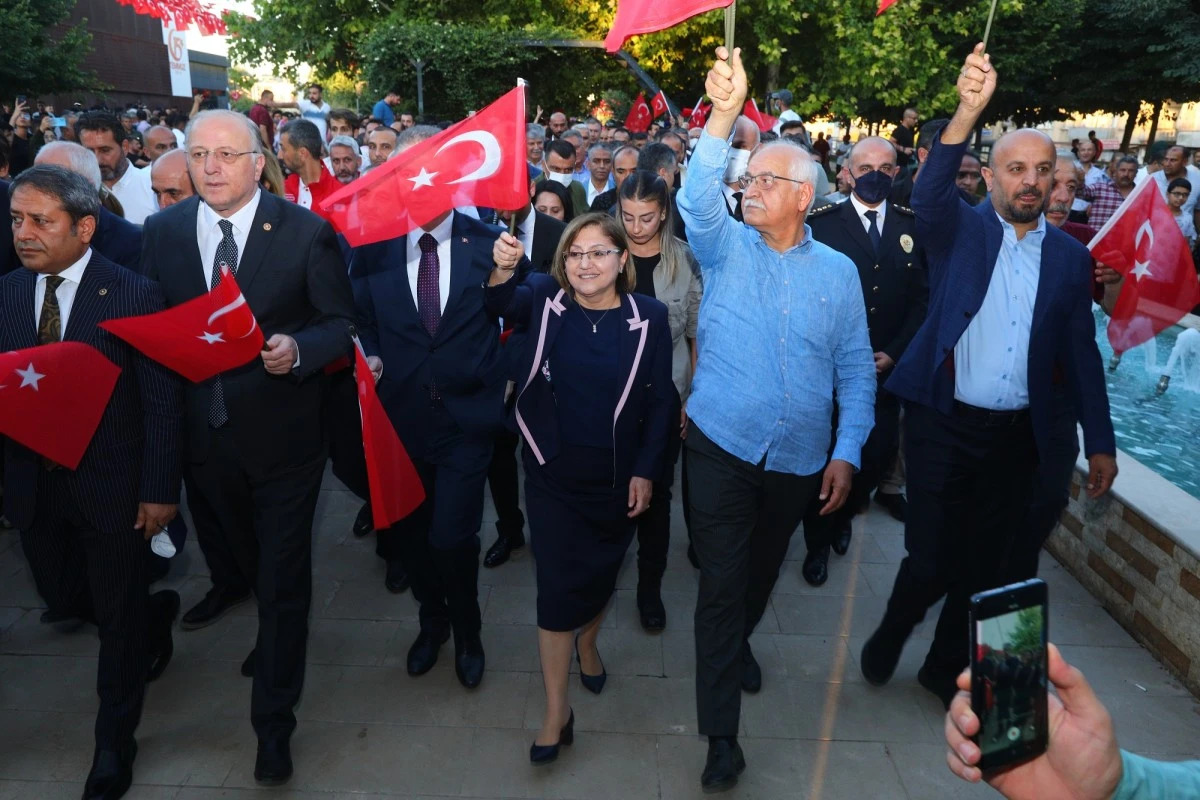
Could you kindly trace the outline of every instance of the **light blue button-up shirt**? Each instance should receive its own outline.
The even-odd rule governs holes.
[[[815,474],[825,466],[829,451],[835,389],[840,412],[834,457],[860,467],[860,451],[873,425],[876,379],[861,287],[856,268],[849,258],[812,239],[807,224],[803,242],[782,254],[771,249],[756,230],[730,217],[722,190],[729,143],[704,132],[689,162],[688,178],[677,198],[690,244],[700,264],[705,286],[698,323],[698,365],[688,403],[688,415],[714,443],[735,457],[756,465],[764,459],[767,470],[803,475]]]
[[[1018,240],[1014,227],[997,214],[1003,228],[1003,240],[983,303],[954,348],[955,384],[955,399],[970,405],[995,410],[1013,410],[1029,408],[1028,359],[1031,330],[1040,274],[1042,244],[1045,238],[1045,216],[1040,217],[1037,228]]]

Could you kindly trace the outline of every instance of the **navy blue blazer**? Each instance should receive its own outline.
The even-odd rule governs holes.
[[[166,306],[159,285],[104,258],[94,250],[74,299],[63,340],[89,344],[122,369],[93,439],[76,470],[68,474],[67,486],[88,524],[105,533],[133,530],[139,502],[175,504],[180,494],[183,405],[182,382],[178,376],[97,325],[100,321],[159,312]],[[38,346],[34,304],[37,274],[20,268],[0,279],[0,352]],[[8,439],[5,443],[5,513],[18,529],[27,530],[34,521],[39,473],[44,469],[40,456]]]
[[[1003,227],[989,199],[972,208],[960,196],[954,180],[967,144],[943,145],[938,139],[922,169],[911,198],[927,259],[930,291],[927,317],[884,386],[897,396],[951,414],[954,396],[953,349],[983,303],[1003,240]],[[1064,377],[1084,431],[1086,456],[1097,453],[1116,454],[1101,356],[1095,341],[1095,322],[1091,311],[1092,261],[1084,245],[1048,224],[1041,252],[1041,270],[1033,314],[1028,361],[1030,412],[1039,452],[1045,456],[1050,438],[1054,408],[1052,389],[1057,373]]]
[[[142,244],[142,229],[102,207],[91,245],[93,249],[112,262],[137,272],[140,271]]]
[[[614,476],[634,476],[654,480],[661,479],[668,436],[675,430],[671,418],[675,389],[672,380],[672,342],[666,306],[658,300],[638,294],[622,295],[621,315],[628,323],[628,329],[622,331],[618,369],[620,393],[613,398]],[[521,282],[515,278],[486,290],[488,306],[495,313],[528,329],[520,343],[520,354],[514,358],[517,395],[510,424],[523,436],[531,454],[542,466],[554,460],[560,450],[560,427],[549,359],[568,303],[573,302],[553,277],[531,272]]]
[[[10,223],[10,182],[0,179],[0,275],[4,275],[20,266],[13,244],[12,229]]]
[[[366,354],[381,357],[385,369],[377,387],[378,395],[409,454],[419,458],[425,453],[432,415],[429,386],[435,382],[445,409],[465,433],[490,435],[503,428],[503,403],[507,372],[499,347],[499,320],[484,306],[484,285],[493,267],[492,248],[502,229],[453,212],[450,264],[442,264],[441,269],[450,269],[449,292],[436,336],[430,336],[421,322],[408,278],[407,235],[354,248],[350,268],[351,282],[360,318],[361,340]]]

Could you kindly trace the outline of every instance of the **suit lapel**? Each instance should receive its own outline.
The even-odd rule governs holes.
[[[621,392],[618,398],[613,419],[614,426],[628,400],[636,380],[638,368],[644,352],[649,325],[649,320],[641,315],[641,310],[632,295],[622,295],[621,311],[622,317],[627,323],[627,329],[621,329],[618,376],[625,376],[619,385]]]
[[[418,329],[428,334],[420,320],[419,313],[409,282],[408,273],[408,234],[388,241],[386,246],[388,251],[383,260],[385,268],[378,278],[391,282],[392,292],[397,298],[403,311],[397,318],[403,320],[411,320]],[[386,296],[385,292],[379,296]]]
[[[209,289],[208,277],[211,273],[211,264],[206,264],[200,251],[199,239],[196,235],[199,209],[199,196],[187,200],[191,205],[184,217],[184,223],[179,231],[183,243],[181,247],[185,262],[183,279],[187,285],[187,296],[194,297],[207,293]]]
[[[976,209],[981,216],[984,224],[985,264],[985,272],[982,285],[979,289],[980,305],[985,296],[991,280],[1003,241],[1003,228],[992,205],[989,200],[984,200]]]
[[[870,259],[875,260],[877,255],[854,205],[848,200],[841,204],[840,212],[842,221],[851,239],[867,254]]]
[[[1047,231],[1043,235],[1039,274],[1030,334],[1032,340],[1046,316],[1055,296],[1064,261],[1058,247],[1058,243]]]
[[[92,343],[96,334],[98,322],[105,317],[104,313],[109,301],[111,285],[114,277],[110,267],[96,258],[94,253],[88,264],[74,298],[66,330],[62,332],[62,340],[88,343]]]
[[[888,203],[889,207],[886,214],[883,225],[881,235],[881,245],[882,251],[879,257],[881,264],[886,259],[891,260],[890,254],[895,252],[894,246],[889,246],[889,243],[897,241],[899,237],[897,233],[899,222],[893,207]]]
[[[15,317],[13,331],[14,336],[13,349],[23,349],[36,346],[38,342],[37,335],[37,323],[34,308],[37,275],[31,271],[22,267],[18,267],[20,277],[15,288]]]
[[[259,205],[257,209],[248,235],[244,253],[239,256],[236,277],[238,284],[244,291],[253,280],[258,271],[267,252],[272,245],[275,234],[280,227],[278,223],[280,215],[279,201],[274,195],[261,190]]]

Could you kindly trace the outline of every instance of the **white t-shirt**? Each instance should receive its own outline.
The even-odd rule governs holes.
[[[325,141],[327,134],[327,119],[331,109],[330,105],[323,101],[320,106],[315,105],[305,98],[299,98],[296,102],[302,117],[316,125],[320,133],[322,141]]]
[[[792,121],[798,121],[802,118],[795,111],[789,108],[781,113],[777,119],[776,123],[773,127],[773,132],[779,134],[783,124]]]
[[[112,186],[111,190],[123,207],[126,221],[141,226],[147,216],[158,212],[157,200],[152,190],[149,167],[140,169],[130,165],[121,179]]]

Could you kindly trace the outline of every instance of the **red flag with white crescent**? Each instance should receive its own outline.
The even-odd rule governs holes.
[[[632,105],[629,113],[625,122],[625,128],[632,132],[643,132],[647,131],[653,119],[652,111],[644,96],[644,93],[640,93]]]
[[[605,46],[609,53],[617,53],[629,37],[664,30],[702,13],[731,5],[734,0],[618,0],[618,5],[612,27],[605,39]]]
[[[654,119],[668,113],[669,107],[664,93],[661,89],[653,98],[651,102],[651,109]]]
[[[222,279],[219,285],[207,293],[172,308],[152,314],[104,321],[98,325],[121,338],[150,358],[194,382],[201,382],[222,372],[242,366],[259,356],[264,344],[263,333],[228,267],[222,265]]]

